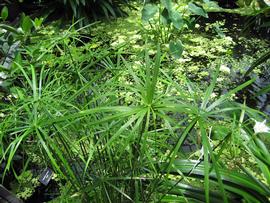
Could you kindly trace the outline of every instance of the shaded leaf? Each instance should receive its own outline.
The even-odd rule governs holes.
[[[170,0],[161,0],[161,2],[166,9],[170,12],[172,12],[172,1]]]
[[[158,9],[157,5],[153,4],[146,4],[143,9],[142,12],[142,20],[144,21],[148,21],[152,18],[153,18],[156,13],[157,13]]]
[[[270,59],[270,51],[268,51],[261,56],[261,57],[254,61],[250,67],[248,69],[244,75],[245,78],[248,74],[249,74],[258,66],[265,62],[269,59]]]
[[[164,8],[161,14],[161,22],[165,25],[170,24],[171,23],[171,19],[170,19],[168,10],[165,8]]]
[[[192,3],[189,3],[188,6],[189,11],[194,14],[196,15],[203,16],[203,17],[208,18],[208,14],[204,11],[204,9]]]
[[[180,13],[176,11],[172,11],[174,12],[171,12],[171,21],[172,21],[175,28],[180,29],[183,27],[184,23],[184,22]]]
[[[8,38],[8,45],[10,46],[14,43],[14,39],[13,35],[9,35]]]

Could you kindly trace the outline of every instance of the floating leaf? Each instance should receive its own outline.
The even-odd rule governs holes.
[[[183,46],[181,41],[179,40],[175,41],[174,43],[174,41],[170,41],[169,46],[170,51],[173,57],[178,58],[180,58],[183,52]]]
[[[5,21],[7,19],[8,15],[8,8],[5,6],[4,6],[1,11],[1,18]]]
[[[189,11],[194,14],[196,15],[203,16],[203,17],[208,18],[208,14],[204,11],[204,9],[192,3],[189,3],[188,6]]]
[[[157,5],[153,4],[146,4],[143,9],[142,12],[142,20],[144,21],[148,21],[152,18],[153,18],[156,13],[157,13],[158,9]]]

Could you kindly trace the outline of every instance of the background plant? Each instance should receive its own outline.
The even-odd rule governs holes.
[[[21,22],[17,25],[12,25],[6,21],[9,15],[8,7],[3,7],[1,14],[1,18],[2,22],[0,24],[0,42],[1,46],[0,51],[0,84],[1,94],[8,95],[9,91],[10,80],[8,78],[8,74],[10,71],[10,67],[15,57],[19,50],[24,48],[25,44],[31,43],[31,37],[37,35],[42,23],[43,18],[36,18],[33,21],[29,16],[21,15]]]
[[[12,0],[10,1],[4,1],[4,5],[8,6],[12,11],[11,15],[14,19],[19,14],[24,12],[31,16],[35,11],[35,15],[39,12],[38,16],[42,14],[50,19],[58,19],[64,17],[70,20],[74,19],[75,22],[80,19],[84,19],[77,25],[83,26],[88,24],[99,18],[105,17],[108,19],[112,17],[113,18],[126,15],[126,13],[122,8],[122,6],[127,4],[129,0],[102,0],[98,1],[94,0],[58,0],[54,2],[45,0],[24,0],[22,1]]]
[[[207,17],[207,13],[202,8],[191,2],[187,4],[183,4],[177,5],[170,0],[168,1],[160,1],[159,4],[146,3],[142,11],[142,20],[149,23],[150,27],[150,32],[154,32],[154,36],[159,43],[165,44],[169,43],[169,47],[171,52],[174,57],[179,58],[183,51],[183,46],[181,40],[176,37],[181,32],[187,28],[193,28],[195,24],[195,18],[191,17],[192,13],[199,16]]]

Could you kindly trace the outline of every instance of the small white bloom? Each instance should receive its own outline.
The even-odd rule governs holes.
[[[211,148],[215,147],[214,146],[214,144],[210,137],[212,129],[212,127],[210,127],[209,132],[208,140],[210,143]],[[201,147],[200,151],[201,157],[200,155],[199,161],[204,155],[204,147],[202,144],[202,149]],[[209,150],[207,150],[208,155],[209,154]]]
[[[16,94],[12,94],[13,98],[18,99],[18,95]]]
[[[270,133],[270,129],[266,124],[266,120],[265,120],[261,122],[255,120],[255,124],[253,128],[255,133],[255,134],[260,133]]]
[[[141,38],[141,36],[137,34],[135,34],[131,36],[132,41],[133,40],[137,40]]]
[[[217,95],[217,94],[213,92],[210,96],[212,99],[218,96]]]
[[[228,36],[226,36],[225,39],[227,41],[233,42],[233,38]]]
[[[0,78],[5,79],[7,78],[7,76],[4,72],[0,72]]]
[[[230,74],[230,68],[225,65],[221,65],[220,67],[220,71],[226,74]]]
[[[270,6],[270,0],[264,0],[265,3],[269,6]]]
[[[4,29],[0,29],[0,33],[6,33],[8,31]]]
[[[23,34],[24,34],[24,32],[22,28],[20,26],[17,30],[18,33]]]
[[[133,49],[141,49],[141,46],[137,44],[135,44],[134,46],[133,44]]]
[[[217,78],[217,82],[222,82],[224,79],[225,78],[219,77]]]
[[[204,146],[202,146],[200,150],[201,158],[204,156]],[[211,141],[210,144],[211,148],[215,147],[214,146],[214,145]],[[209,155],[209,150],[207,150],[208,152]]]
[[[56,114],[56,116],[62,116],[62,113],[59,111],[57,111]]]

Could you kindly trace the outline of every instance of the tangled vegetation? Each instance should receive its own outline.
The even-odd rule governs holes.
[[[173,1],[169,0],[147,1],[104,0],[100,1],[66,0],[54,2],[31,0],[17,1],[4,1],[1,11],[0,40],[0,177],[5,188],[25,202],[120,202],[226,202],[263,203],[270,202],[270,131],[269,118],[270,114],[269,29],[269,0],[238,0],[237,4],[220,1]],[[14,5],[21,7],[19,18],[13,20],[11,10]],[[0,201],[12,202],[2,191],[0,186]],[[66,11],[55,19],[55,10],[60,8]],[[25,10],[30,6],[35,9],[30,11]],[[100,9],[93,10],[94,5]]]

